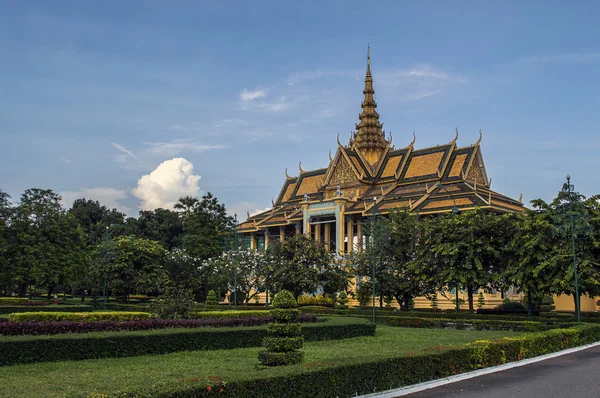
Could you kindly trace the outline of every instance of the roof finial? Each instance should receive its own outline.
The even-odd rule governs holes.
[[[520,203],[523,203],[523,195],[524,194],[520,193],[519,200]]]
[[[331,153],[331,149],[329,149],[329,154],[328,154],[330,162],[333,160],[332,157]]]
[[[299,163],[299,167],[298,165],[300,173],[303,173],[304,171],[301,166],[301,160]]]
[[[285,168],[285,174],[286,178],[288,178],[289,180],[290,176],[288,174],[288,170],[289,169]]]
[[[479,133],[479,138],[475,144],[473,145],[479,145],[482,139],[482,131],[480,128]]]
[[[404,148],[411,148],[413,147],[416,140],[416,134],[414,130],[413,132],[413,139],[411,143],[406,147]]]
[[[342,146],[339,139],[339,134],[338,132],[337,138],[337,142],[339,147],[341,147]]]
[[[247,212],[247,218],[250,218],[250,213],[248,209]]]
[[[459,133],[458,130],[457,126],[455,130],[456,134],[455,137],[451,143],[456,143],[458,138]]]
[[[366,73],[367,75],[371,75],[370,66],[370,43],[368,43],[368,47],[367,62],[367,69]]]
[[[275,207],[275,204],[272,197],[271,199],[272,207]]]

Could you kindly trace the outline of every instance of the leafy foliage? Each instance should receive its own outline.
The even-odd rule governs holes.
[[[323,246],[303,235],[296,235],[281,242],[277,242],[274,246],[271,257],[273,262],[273,270],[268,280],[272,286],[271,290],[276,291],[288,290],[297,298],[304,293],[314,293],[320,287],[328,295],[347,288],[350,274],[345,267],[334,263],[332,255]]]

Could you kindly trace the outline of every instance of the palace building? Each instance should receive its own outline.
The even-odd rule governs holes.
[[[275,239],[283,240],[286,236],[303,233],[326,246],[331,251],[343,255],[363,247],[363,222],[368,217],[384,215],[394,210],[403,209],[422,215],[482,208],[501,213],[520,211],[524,209],[521,199],[515,200],[492,190],[491,183],[485,168],[481,147],[481,130],[477,142],[469,146],[457,147],[458,129],[451,142],[433,147],[419,149],[415,148],[415,134],[410,144],[401,148],[393,147],[391,134],[387,139],[377,109],[374,93],[369,51],[359,121],[346,146],[337,139],[337,151],[326,167],[315,170],[303,170],[300,163],[298,176],[291,176],[285,171],[285,180],[272,209],[250,217],[239,226],[238,231],[244,235],[252,248],[262,251]]]

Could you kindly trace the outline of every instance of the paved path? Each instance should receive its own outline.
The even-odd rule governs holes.
[[[535,363],[439,387],[408,395],[411,398],[431,398],[435,397],[452,398],[578,398],[600,398],[600,346],[599,346]]]

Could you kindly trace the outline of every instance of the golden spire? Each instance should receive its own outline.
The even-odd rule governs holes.
[[[352,140],[355,147],[363,152],[366,159],[372,164],[376,162],[381,154],[389,144],[382,129],[382,125],[379,121],[379,115],[376,110],[377,105],[374,98],[373,79],[371,73],[370,50],[369,45],[367,59],[367,66],[365,80],[365,87],[363,91],[364,98],[361,104],[362,110],[359,116],[360,123],[356,125],[357,132]]]

